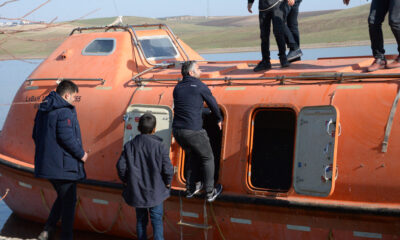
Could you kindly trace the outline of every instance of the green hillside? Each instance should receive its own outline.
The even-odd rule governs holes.
[[[136,17],[123,17],[124,24],[140,24],[165,23],[184,41],[193,48],[198,51],[229,48],[259,47],[260,43],[259,37],[258,18],[257,14],[253,14],[248,16],[234,17],[209,17],[211,18],[185,16],[160,19]],[[303,13],[299,22],[302,46],[305,47],[310,44],[318,44],[322,46],[329,44],[355,44],[369,40],[367,19],[369,11],[369,3],[362,6],[345,10],[335,11],[312,12],[311,14]],[[93,19],[81,20],[73,22],[62,23],[56,26],[46,28],[40,25],[21,26],[10,28],[0,28],[0,30],[21,29],[30,30],[26,32],[10,35],[0,34],[0,59],[9,59],[11,56],[27,58],[38,57],[47,57],[68,35],[74,27],[103,26],[112,23],[116,18],[101,18],[99,19]],[[386,21],[383,28],[386,40],[393,40],[394,38]],[[271,33],[272,45],[276,44]],[[36,30],[39,27],[45,28],[40,30]]]

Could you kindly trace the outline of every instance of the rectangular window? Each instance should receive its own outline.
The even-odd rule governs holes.
[[[285,192],[290,189],[292,182],[293,156],[295,135],[296,117],[295,111],[289,108],[273,109],[263,108],[265,109],[258,109],[253,113],[252,122],[252,127],[250,149],[249,173],[248,178],[249,184],[253,189]]]
[[[111,38],[99,38],[92,41],[86,46],[82,52],[82,55],[101,55],[99,56],[109,55],[113,53],[115,49],[116,45],[116,43],[115,39]]]
[[[178,52],[170,38],[167,36],[147,36],[145,37],[141,37],[139,40],[143,50],[146,58],[150,60],[169,59],[173,58],[177,58],[179,56]]]

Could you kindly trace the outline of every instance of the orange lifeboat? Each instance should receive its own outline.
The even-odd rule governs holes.
[[[125,204],[121,196],[122,188],[115,167],[124,143],[136,135],[137,117],[148,111],[157,116],[157,133],[170,147],[170,155],[175,172],[172,187],[172,195],[165,203],[164,227],[166,239],[400,239],[400,126],[398,109],[400,69],[381,70],[371,74],[363,73],[373,59],[368,57],[328,58],[293,63],[289,68],[280,69],[277,62],[273,65],[273,69],[264,73],[253,73],[254,61],[236,61],[214,62],[206,61],[177,37],[164,25],[142,25],[83,28],[77,29],[24,81],[13,101],[32,103],[12,105],[0,136],[0,194],[11,189],[5,201],[16,214],[35,221],[44,222],[56,195],[48,181],[33,177],[34,145],[31,135],[38,103],[64,79],[70,79],[79,85],[79,95],[75,100],[82,132],[84,148],[92,152],[85,166],[88,179],[79,183],[75,228],[127,237],[135,237],[135,214],[133,209]],[[204,127],[208,132],[216,160],[216,181],[224,185],[224,192],[213,204],[206,203],[203,196],[189,200],[183,197],[185,186],[185,154],[171,136],[171,125],[173,117],[173,88],[180,77],[180,62],[197,59],[202,72],[201,77],[211,89],[219,104],[224,117],[223,131],[219,131],[212,116],[204,115]]]

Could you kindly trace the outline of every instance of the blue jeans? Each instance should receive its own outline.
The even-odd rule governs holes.
[[[153,232],[154,240],[162,240],[164,239],[163,234],[163,203],[153,207],[147,208],[136,208],[136,213],[137,225],[136,223],[137,234],[138,240],[147,240],[147,232],[146,232],[148,221],[148,216],[150,212],[150,216],[151,222],[153,228]]]
[[[385,50],[384,49],[384,42],[382,28],[382,24],[384,20],[387,13],[389,13],[389,24],[397,42],[399,54],[400,52],[400,0],[372,0],[370,14],[368,19],[369,27],[369,31],[371,42],[371,46],[374,57],[378,59],[384,59]]]

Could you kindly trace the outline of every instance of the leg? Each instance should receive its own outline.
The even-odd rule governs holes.
[[[262,61],[266,62],[270,62],[270,31],[272,16],[270,12],[262,11],[260,11],[259,14],[260,34],[261,41],[261,45]]]
[[[278,53],[280,60],[282,68],[283,67],[287,64],[288,64],[286,56],[286,46],[284,30],[285,26],[284,15],[285,10],[284,9],[284,4],[280,4],[280,5],[271,10],[273,15],[272,21],[273,25],[273,30],[277,45],[278,45],[279,55]]]
[[[369,31],[371,43],[371,46],[374,58],[383,60],[385,51],[384,48],[384,44],[382,28],[382,24],[387,13],[389,8],[389,0],[372,0],[370,14],[368,19],[369,27]]]
[[[154,240],[162,240],[164,239],[163,234],[163,203],[162,203],[157,206],[150,208],[150,216],[153,229]]]
[[[293,19],[292,15],[293,7],[289,6],[287,2],[285,0],[282,4],[284,7],[284,17],[285,21],[284,28],[285,41],[287,45],[290,50],[295,50],[299,47],[296,41],[295,40],[294,35],[289,26],[289,24],[293,24]]]
[[[210,143],[207,133],[204,129],[200,131],[197,131],[195,136],[192,139],[192,149],[194,153],[198,156],[198,160],[200,160],[200,168],[194,169],[192,171],[201,171],[203,174],[204,183],[206,192],[211,192],[214,188],[214,174],[215,168],[213,152]]]
[[[186,157],[185,158],[185,170],[186,186],[187,190],[192,191],[195,189],[196,183],[201,182],[201,178],[198,174],[197,175],[198,171],[193,171],[193,169],[198,168],[198,162],[199,162],[196,155],[192,153],[190,142],[191,141],[187,139],[191,136],[190,135],[194,134],[194,131],[188,130],[174,130],[173,133],[175,139],[185,152]]]
[[[75,213],[76,201],[76,182],[68,182],[70,181],[66,182],[62,185],[63,198],[62,205],[62,230],[61,239],[64,240],[72,240],[73,238],[73,226]]]
[[[56,180],[50,180],[50,181],[57,193],[57,197],[52,207],[48,218],[45,224],[44,230],[46,231],[50,231],[51,230],[55,227],[61,216],[62,205],[62,201],[63,199],[60,193],[61,192],[60,187],[60,182]]]
[[[137,236],[138,240],[147,240],[147,234],[146,229],[147,231],[148,217],[148,209],[146,208],[136,208],[136,215],[137,225],[136,223]]]
[[[389,24],[397,42],[399,55],[400,55],[400,0],[390,0],[389,7]]]
[[[298,20],[299,8],[301,1],[302,0],[296,0],[295,4],[291,7],[289,14],[287,16],[287,25],[290,30],[291,33],[298,48],[299,46],[300,48],[300,35],[298,27]],[[291,46],[287,46],[290,48],[291,48]]]

